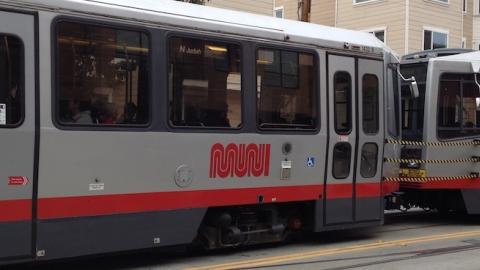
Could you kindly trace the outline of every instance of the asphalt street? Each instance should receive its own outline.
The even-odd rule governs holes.
[[[287,243],[266,245],[211,252],[191,251],[185,248],[153,250],[124,254],[116,254],[103,257],[79,259],[32,266],[24,265],[7,268],[11,269],[83,269],[132,270],[183,269],[187,270],[234,269],[326,269],[330,270],[353,269],[420,269],[424,270],[461,269],[480,270],[480,217],[455,214],[444,216],[431,212],[419,211],[405,214],[391,213],[386,216],[385,225],[381,227],[304,235]]]

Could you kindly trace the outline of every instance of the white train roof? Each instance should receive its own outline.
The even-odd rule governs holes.
[[[480,51],[474,51],[476,52],[465,53],[447,56],[441,57],[433,58],[429,61],[432,61],[433,63],[437,62],[441,62],[443,63],[447,62],[464,63],[471,66],[472,70],[472,72],[479,73],[480,73]]]
[[[66,11],[79,11],[103,16],[122,17],[140,21],[147,21],[169,25],[193,28],[203,30],[218,31],[224,33],[278,40],[285,40],[287,36],[290,41],[327,47],[343,48],[345,43],[358,46],[365,47],[373,52],[379,53],[391,50],[371,34],[360,32],[283,19],[278,19],[271,16],[265,16],[242,12],[191,4],[169,0],[20,0],[12,1],[0,0],[2,2],[17,5],[41,7],[59,12]]]

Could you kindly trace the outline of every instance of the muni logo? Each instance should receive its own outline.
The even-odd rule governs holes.
[[[270,144],[259,144],[261,145],[253,144],[228,144],[225,148],[223,144],[218,143],[213,145],[211,149],[210,166],[210,178],[245,177],[252,177],[269,176],[270,149]]]

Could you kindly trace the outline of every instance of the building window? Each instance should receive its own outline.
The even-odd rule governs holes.
[[[13,36],[0,34],[0,127],[14,127],[20,124],[23,117],[24,92],[23,57],[24,51],[22,41],[18,38]]]
[[[442,32],[438,32],[430,30],[424,30],[424,50],[429,50],[433,49],[446,48],[448,47],[448,33]]]
[[[385,30],[383,29],[379,30],[376,30],[368,31],[368,33],[373,34],[376,38],[385,43]]]
[[[440,82],[438,109],[438,134],[440,138],[446,139],[460,137],[477,136],[480,132],[480,95],[472,74],[447,74],[441,75]]]
[[[462,39],[461,48],[466,48],[466,39],[464,36]]]
[[[379,0],[353,0],[354,5],[355,4],[359,4],[363,3],[372,2],[381,1]]]
[[[463,0],[463,9],[462,9],[465,14],[467,11],[467,0]]]
[[[214,128],[240,128],[242,124],[242,94],[241,49],[240,45],[195,38],[172,37],[169,41],[170,58],[169,63],[169,78],[170,124],[177,127]]]
[[[282,6],[280,7],[278,7],[274,9],[274,17],[279,18],[284,18],[284,7]]]
[[[57,120],[66,125],[110,126],[115,125],[146,125],[149,121],[150,110],[149,71],[149,38],[145,33],[141,32],[83,23],[61,21],[57,25],[56,51],[57,83]]]
[[[256,69],[257,79],[257,89],[258,125],[260,129],[284,129],[307,130],[316,129],[318,124],[317,115],[317,97],[315,83],[315,62],[313,54],[287,50],[261,48],[257,50],[257,65]]]

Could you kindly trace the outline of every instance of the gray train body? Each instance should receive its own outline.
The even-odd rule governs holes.
[[[404,86],[402,96],[403,131],[402,136],[406,140],[419,142],[423,145],[402,146],[401,156],[405,159],[420,159],[426,163],[412,162],[401,165],[404,176],[409,177],[421,176],[430,178],[429,181],[420,181],[401,184],[408,203],[447,212],[451,210],[459,210],[474,214],[480,213],[478,202],[480,195],[478,180],[479,164],[476,158],[480,153],[480,149],[475,142],[480,137],[477,131],[478,121],[478,108],[480,93],[480,88],[476,85],[474,76],[478,77],[480,62],[480,54],[469,50],[459,49],[441,49],[437,50],[421,52],[406,56],[402,61],[402,72],[407,76],[414,75],[418,81],[421,95],[417,98],[411,97]]]
[[[3,151],[0,160],[0,264],[37,260],[48,260],[138,249],[189,244],[197,240],[209,248],[215,248],[282,240],[291,230],[319,231],[381,225],[383,221],[383,197],[382,176],[396,176],[399,164],[383,164],[383,157],[399,157],[399,147],[383,144],[386,138],[399,138],[399,122],[396,68],[397,61],[383,44],[368,34],[173,2],[144,1],[145,6],[129,6],[127,1],[22,0],[18,1],[0,1],[0,30],[5,58],[10,71],[1,79],[16,80],[7,91],[17,93],[22,111],[17,122],[7,122],[11,113],[0,106],[0,146]],[[172,122],[169,95],[168,47],[171,36],[233,43],[241,49],[241,89],[241,126],[233,128],[202,128],[205,124],[178,127]],[[62,64],[73,66],[75,76],[79,58],[67,59],[57,51],[70,41],[74,57],[81,53],[80,48],[94,50],[103,44],[83,41],[110,35],[108,29],[138,31],[149,39],[145,48],[115,47],[116,56],[101,68],[107,69],[124,60],[135,64],[128,78],[124,79],[125,67],[117,74],[127,90],[141,84],[140,69],[143,64],[149,74],[142,87],[147,95],[145,121],[137,125],[78,125],[65,122],[61,114],[63,97],[73,108],[78,100],[63,95],[63,88],[74,93],[80,83],[66,80],[60,74],[69,74]],[[258,124],[255,64],[262,64],[255,52],[259,48],[293,51],[307,55],[297,65],[311,65],[291,78],[280,84],[304,84],[300,77],[312,73],[314,114],[308,130],[281,128],[262,129]],[[75,35],[70,32],[62,32],[63,24],[78,30],[110,27],[102,32],[61,40],[57,35]],[[342,106],[348,114],[349,129],[336,132],[336,117],[345,117],[334,112],[334,106]],[[334,87],[336,73],[350,79],[350,88],[342,91]],[[232,68],[234,60],[226,64],[213,56],[216,71]],[[145,60],[130,60],[127,51],[144,52],[148,49]],[[17,59],[11,57],[12,41],[16,41]],[[201,83],[191,80],[182,82],[182,87],[193,83],[198,88]],[[226,49],[210,46],[213,53],[222,53]],[[181,49],[192,55],[198,54],[198,49]],[[237,165],[243,154],[247,165]],[[373,93],[370,101],[361,93]],[[19,70],[15,76],[10,74],[15,69]],[[82,61],[99,60],[91,57]],[[107,96],[110,102],[117,97]]]

